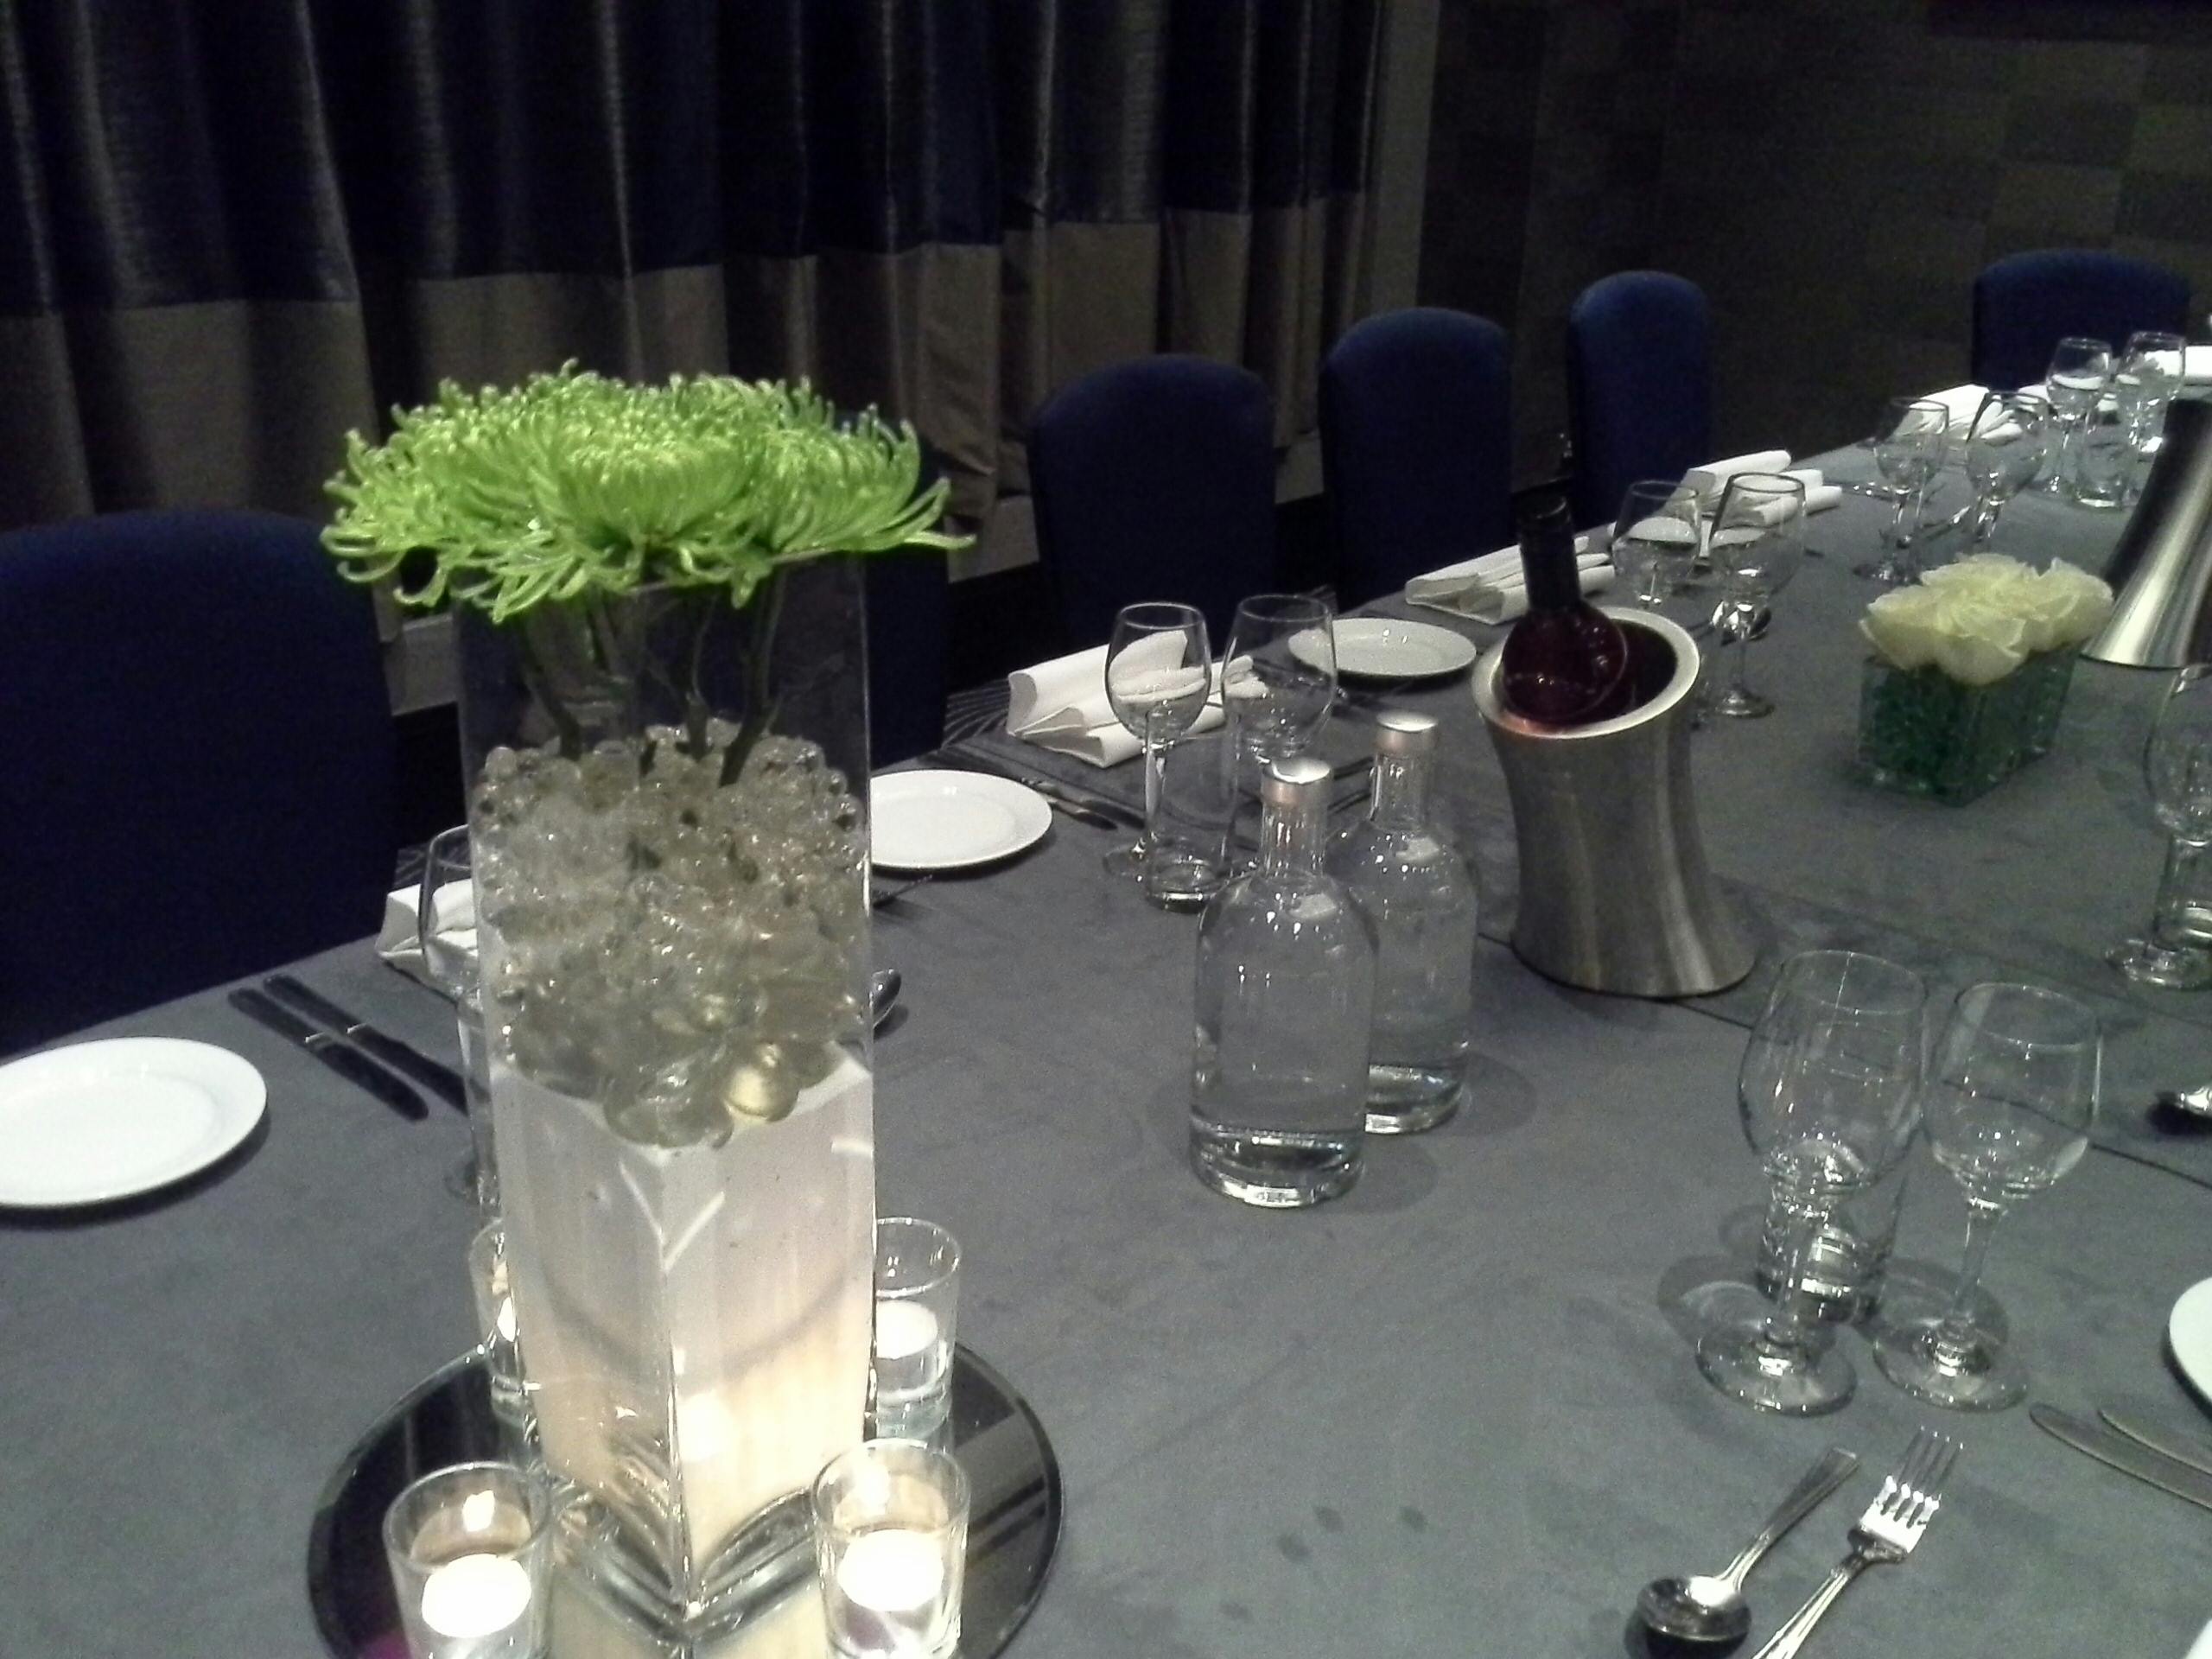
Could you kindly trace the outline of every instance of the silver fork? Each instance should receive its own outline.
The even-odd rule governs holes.
[[[1776,1632],[1753,1659],[1791,1659],[1842,1591],[1869,1565],[1902,1564],[1917,1544],[1940,1506],[1943,1482],[1961,1447],[1958,1440],[1924,1427],[1918,1431],[1897,1469],[1885,1478],[1880,1489],[1849,1533],[1850,1552],[1815,1593]]]

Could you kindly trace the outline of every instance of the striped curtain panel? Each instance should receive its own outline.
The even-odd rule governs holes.
[[[835,398],[912,419],[942,459],[966,517],[1027,486],[1020,433],[1052,389],[1091,367],[1155,350],[1193,351],[1250,365],[1274,389],[1281,442],[1312,429],[1318,357],[1353,314],[1359,279],[1382,0],[16,0],[0,20],[0,527],[140,505],[245,504],[319,515],[349,427],[373,430],[390,405],[424,400],[441,379],[503,383],[569,359],[630,378],[701,371],[810,376]]]

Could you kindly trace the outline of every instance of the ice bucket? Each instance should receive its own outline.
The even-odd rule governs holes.
[[[1473,672],[1473,695],[1505,772],[1520,855],[1518,908],[1511,944],[1517,955],[1542,975],[1567,984],[1605,993],[1659,998],[1714,992],[1745,977],[1756,957],[1750,934],[1707,867],[1698,831],[1689,772],[1689,742],[1700,654],[1684,630],[1656,614],[1608,609],[1628,637],[1637,707],[1613,719],[1567,730],[1540,726],[1503,709],[1498,694],[1500,651],[1487,652]]]
[[[2212,659],[2212,402],[2177,398],[2168,408],[2163,441],[2139,502],[2114,550],[2105,575],[2119,597],[2112,616],[2082,654],[2124,666],[2168,668]]]

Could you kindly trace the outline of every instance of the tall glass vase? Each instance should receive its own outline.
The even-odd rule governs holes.
[[[690,1636],[733,1624],[809,1565],[806,1491],[816,1471],[862,1435],[869,1354],[874,1183],[866,852],[866,683],[857,569],[841,558],[789,568],[736,607],[724,591],[660,589],[541,605],[505,626],[461,615],[462,721],[493,1105],[511,1283],[524,1373],[550,1471],[580,1491],[567,1547],[585,1574],[656,1627]]]

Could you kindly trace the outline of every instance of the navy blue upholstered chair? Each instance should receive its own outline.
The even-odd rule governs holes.
[[[932,548],[869,555],[861,561],[866,594],[871,765],[880,768],[933,749],[942,742],[948,686],[949,593],[945,554]]]
[[[0,1052],[374,931],[393,868],[393,728],[368,593],[339,576],[311,522],[256,512],[139,512],[87,518],[0,537],[0,864],[9,891],[0,907]]]
[[[1037,411],[1029,429],[1029,459],[1040,554],[1054,586],[1068,646],[1079,649],[1108,640],[1117,610],[1129,603],[1154,600],[1190,603],[1204,612],[1218,651],[1240,599],[1275,586],[1274,469],[1271,403],[1264,384],[1246,370],[1192,356],[1163,354],[1100,369],[1065,386]]]
[[[2006,389],[2041,381],[2057,341],[2070,335],[2104,339],[2117,351],[2139,329],[2186,334],[2190,294],[2185,277],[2144,261],[2099,250],[2059,249],[2021,252],[1995,261],[1978,274],[1973,291],[1972,377],[1979,384]]]
[[[1711,458],[1711,379],[1710,313],[1703,291],[1685,278],[1658,271],[1628,271],[1605,277],[1582,291],[1569,312],[1567,332],[1567,365],[1574,463],[1571,504],[1578,527],[1611,520],[1630,484],[1643,479],[1675,479]]]
[[[1366,318],[1343,335],[1324,359],[1319,377],[1319,413],[1325,484],[1338,555],[1338,596],[1347,607],[1400,588],[1413,575],[1495,549],[1511,538],[1510,350],[1505,331],[1490,321],[1453,310],[1422,307]]]

